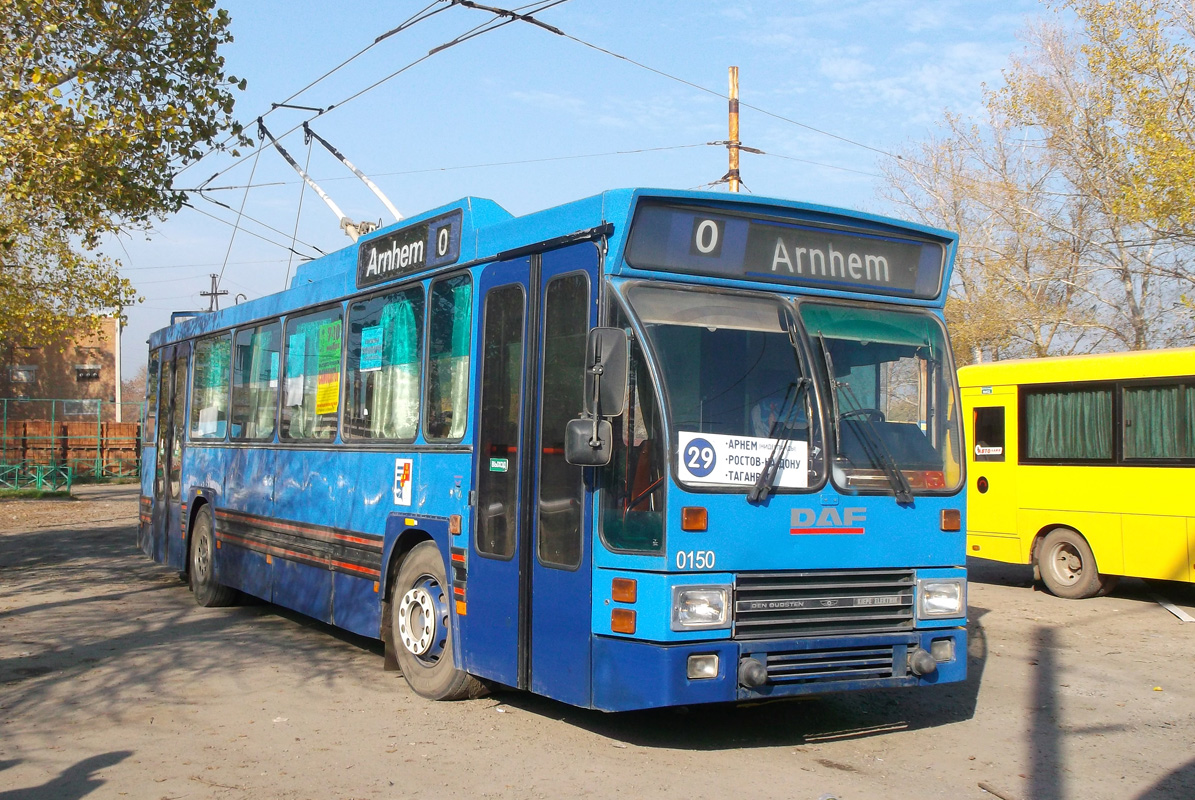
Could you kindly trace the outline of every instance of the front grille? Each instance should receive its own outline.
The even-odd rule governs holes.
[[[766,667],[769,681],[773,683],[791,683],[890,678],[894,676],[894,645],[882,646],[831,648],[805,651],[768,653],[766,657]]]
[[[769,573],[742,573],[736,579],[734,638],[741,640],[905,630],[913,627],[913,602],[914,570],[861,570],[855,571]]]

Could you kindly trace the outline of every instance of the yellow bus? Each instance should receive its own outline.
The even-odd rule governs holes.
[[[963,367],[959,373],[968,445],[968,555],[998,561],[1033,565],[1037,576],[1054,595],[1078,599],[1110,592],[1119,576],[1195,581],[1195,348],[1113,354],[1019,360]]]

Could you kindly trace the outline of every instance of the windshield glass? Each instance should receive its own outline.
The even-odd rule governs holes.
[[[794,348],[789,307],[779,298],[716,293],[637,285],[629,290],[629,299],[644,327],[661,370],[678,452],[678,478],[686,484],[750,487],[757,481],[769,458],[777,459],[776,475],[769,482],[777,488],[802,488],[815,484],[821,448],[816,415],[812,413],[813,390]]]
[[[834,453],[833,476],[841,488],[900,492],[902,480],[912,490],[955,491],[961,478],[959,425],[953,368],[941,323],[929,313],[856,306],[803,303],[799,312],[808,334],[822,354],[832,379],[829,402],[832,407]]]

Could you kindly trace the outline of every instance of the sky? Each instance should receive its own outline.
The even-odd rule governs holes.
[[[728,66],[739,67],[741,142],[767,155],[742,154],[743,187],[755,194],[891,214],[878,192],[883,160],[933,135],[946,109],[966,115],[980,112],[984,87],[997,87],[1010,58],[1024,48],[1021,35],[1034,21],[1058,17],[1037,0],[568,0],[535,15],[567,36],[517,21],[443,50],[389,77],[495,16],[438,0],[359,0],[351,5],[313,0],[224,0],[235,40],[223,49],[228,74],[247,80],[234,114],[254,134],[258,117],[349,218],[392,224],[391,212],[356,177],[297,128],[305,121],[375,182],[401,214],[408,217],[467,196],[489,197],[517,216],[620,187],[709,188],[727,172],[726,138]],[[102,250],[118,260],[144,301],[128,309],[122,348],[123,374],[130,378],[146,360],[145,340],[178,310],[207,309],[212,273],[220,275],[221,305],[281,291],[302,259],[351,245],[335,217],[275,150],[249,148],[238,157],[218,151],[178,173],[174,186],[189,191],[189,207],[147,229],[108,239]],[[381,41],[339,69],[334,69],[429,5],[441,12]],[[326,111],[271,108],[282,102]],[[514,7],[514,0],[490,0],[486,5]]]

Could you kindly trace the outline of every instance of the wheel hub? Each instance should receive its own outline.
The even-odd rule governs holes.
[[[435,661],[443,650],[447,620],[447,615],[442,608],[442,592],[437,582],[426,576],[401,597],[398,612],[398,632],[404,647],[413,654],[426,661]]]
[[[1065,546],[1059,546],[1055,552],[1055,560],[1059,577],[1069,583],[1075,583],[1082,574],[1082,560],[1077,552]]]

